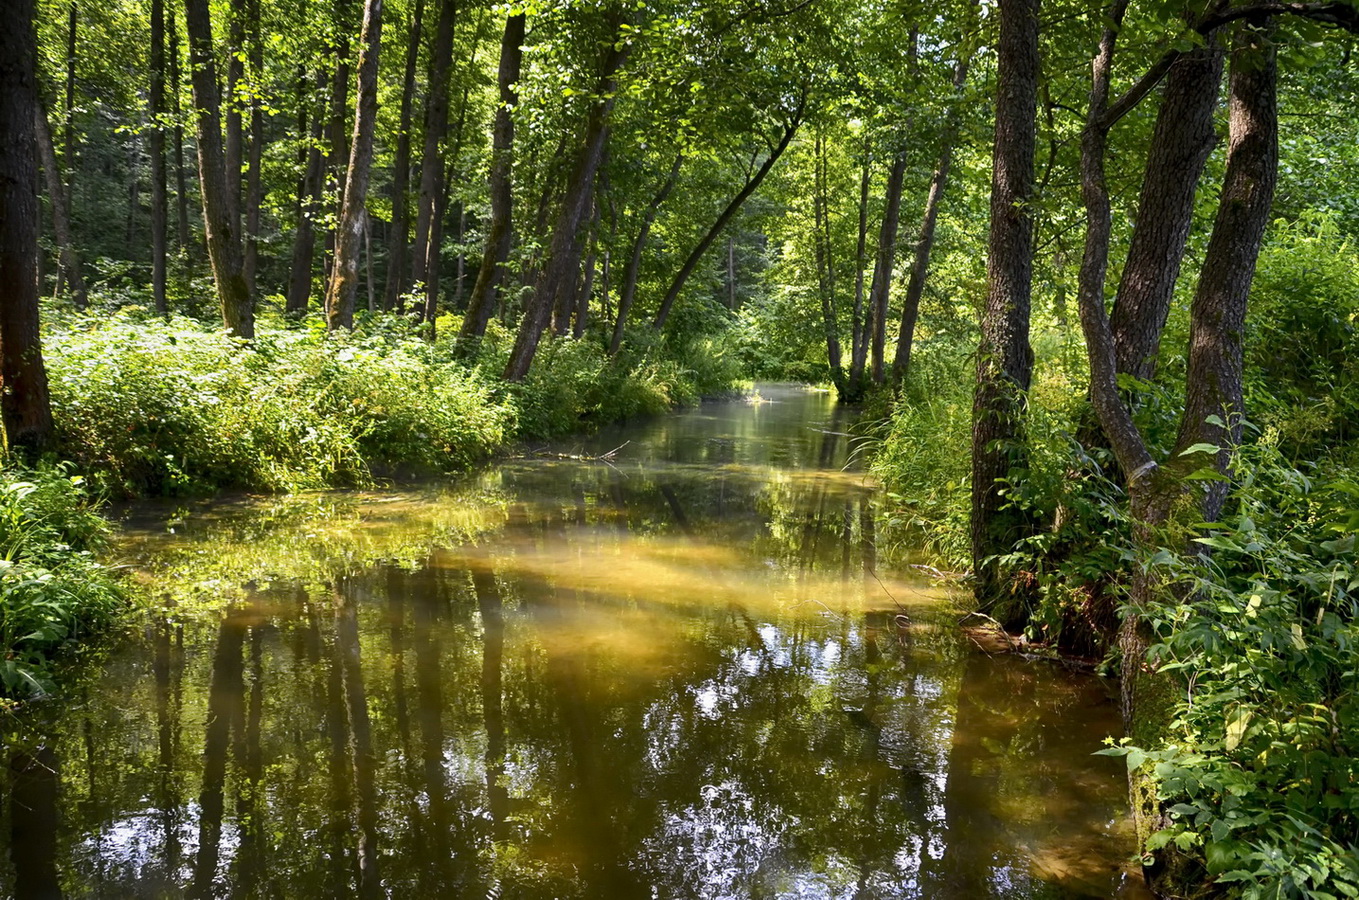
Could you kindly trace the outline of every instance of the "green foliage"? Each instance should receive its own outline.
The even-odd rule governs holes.
[[[1152,562],[1189,602],[1167,601],[1145,612],[1160,638],[1150,656],[1182,689],[1164,745],[1151,748],[1117,747],[1105,753],[1128,754],[1130,769],[1145,763],[1172,822],[1150,837],[1148,850],[1171,844],[1201,860],[1212,879],[1235,897],[1359,897],[1359,645],[1359,574],[1354,563],[1359,491],[1352,476],[1321,482],[1289,466],[1273,445],[1245,448],[1238,472],[1242,480],[1234,513],[1197,541],[1213,555],[1186,557],[1161,551]]]
[[[1332,216],[1315,214],[1292,223],[1280,222],[1261,256],[1251,295],[1252,311],[1247,342],[1249,400],[1254,418],[1268,429],[1277,429],[1285,451],[1299,458],[1323,455],[1354,438],[1353,422],[1359,417],[1359,278],[1359,252],[1338,230]]]
[[[0,696],[24,696],[42,693],[49,688],[53,660],[61,651],[109,627],[125,602],[125,594],[107,569],[95,562],[90,552],[100,546],[107,532],[107,523],[94,510],[82,477],[70,475],[67,467],[44,467],[32,471],[10,467],[0,473]]]

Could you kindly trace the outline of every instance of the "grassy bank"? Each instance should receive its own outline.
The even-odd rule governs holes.
[[[363,487],[389,476],[427,476],[463,472],[519,441],[549,439],[637,416],[658,414],[734,388],[738,374],[734,357],[708,338],[679,347],[663,346],[645,333],[621,356],[610,359],[596,340],[550,341],[541,349],[533,372],[521,385],[499,379],[514,336],[494,325],[472,360],[457,360],[449,336],[428,342],[400,319],[373,319],[351,334],[329,335],[312,323],[295,325],[280,321],[263,325],[249,344],[185,318],[165,322],[133,307],[106,315],[59,316],[43,334],[59,441],[52,460],[35,470],[11,465],[0,474],[0,691],[13,698],[48,689],[57,664],[114,622],[129,602],[116,577],[93,557],[109,527],[97,512],[102,498],[203,495],[227,488],[277,492],[334,487]],[[446,318],[438,323],[441,335],[455,335],[457,322]]]

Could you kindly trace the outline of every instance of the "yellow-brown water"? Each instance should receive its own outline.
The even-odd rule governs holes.
[[[69,699],[16,737],[4,783],[0,895],[154,897],[1010,898],[1134,896],[1121,762],[1089,755],[1118,727],[1106,684],[1052,666],[985,656],[957,632],[954,599],[907,568],[891,572],[877,488],[846,463],[845,417],[824,394],[762,386],[765,403],[723,402],[498,465],[462,485],[132,509],[120,550],[162,609]]]

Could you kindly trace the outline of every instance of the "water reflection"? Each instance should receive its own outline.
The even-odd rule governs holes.
[[[1088,755],[1118,723],[1100,682],[971,651],[955,634],[947,601],[926,584],[877,572],[879,531],[873,487],[845,465],[845,415],[821,395],[764,389],[777,403],[722,405],[597,436],[555,456],[511,461],[451,491],[313,499],[305,509],[239,502],[174,512],[143,507],[126,550],[172,601],[81,695],[11,751],[5,811],[9,847],[0,892],[19,896],[200,897],[1108,897],[1120,888],[1129,848],[1118,765]],[[610,462],[588,459],[629,441]]]

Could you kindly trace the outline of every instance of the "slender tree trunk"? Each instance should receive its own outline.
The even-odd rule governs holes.
[[[221,128],[221,111],[208,0],[186,0],[186,22],[190,51],[201,190],[207,243],[224,323],[229,330],[243,338],[254,338],[254,311],[243,273],[243,259],[239,222],[229,191]]]
[[[39,256],[39,224],[35,130],[39,109],[36,74],[35,0],[0,0],[0,299],[0,412],[9,451],[35,455],[51,444],[54,429],[39,332],[39,289],[36,269]]]
[[[1001,0],[997,66],[996,120],[988,256],[988,292],[981,322],[981,342],[977,356],[972,435],[972,478],[971,549],[977,601],[1008,628],[1021,624],[1027,614],[1026,598],[1002,582],[1002,573],[994,558],[1010,551],[1029,526],[1021,513],[1007,506],[1001,481],[1026,460],[1024,418],[1033,360],[1028,338],[1033,254],[1033,225],[1030,205],[1034,184],[1037,88],[1040,64],[1038,44],[1039,0]]]
[[[863,394],[868,352],[867,332],[864,327],[865,273],[867,255],[867,240],[869,215],[868,202],[871,177],[871,146],[866,129],[862,151],[859,199],[858,234],[856,252],[855,290],[851,330],[851,360],[847,386],[852,399],[860,399]]]
[[[415,0],[409,31],[403,75],[403,84],[398,131],[394,157],[393,196],[393,210],[388,243],[388,267],[382,302],[383,310],[390,310],[396,307],[398,298],[403,290],[409,229],[409,180],[411,164],[410,154],[413,100],[415,91],[416,73],[423,20],[424,0]]]
[[[264,111],[261,95],[265,76],[260,4],[260,0],[246,0],[247,22],[246,27],[247,55],[250,65],[250,76],[253,82],[250,101],[249,154],[245,195],[245,239],[243,267],[248,290],[253,298],[256,294],[256,279],[259,251],[259,236],[263,198],[262,164],[266,137],[264,129]]]
[[[307,126],[310,102],[307,98],[303,82],[299,82],[299,126],[307,139],[306,144],[304,173],[298,185],[297,198],[297,222],[293,243],[285,309],[291,315],[301,315],[306,312],[311,293],[316,240],[314,217],[320,213],[324,197],[325,165],[321,145],[324,118],[319,109],[311,116],[311,126]],[[324,75],[318,75],[318,80],[324,84]]]
[[[786,124],[781,138],[761,166],[729,203],[692,251],[674,278],[661,303],[652,325],[657,332],[663,328],[676,300],[707,250],[766,177],[786,149],[801,124],[806,102],[805,92],[799,100],[797,107]]]
[[[589,249],[585,259],[582,285],[576,297],[572,330],[573,337],[579,339],[583,337],[588,324],[590,305],[593,292],[597,254],[596,233],[599,220],[599,211],[597,203],[588,238]]]
[[[494,119],[489,179],[490,213],[482,259],[459,334],[458,349],[460,354],[469,355],[475,342],[482,337],[495,305],[495,297],[509,256],[512,234],[512,179],[514,134],[513,111],[518,101],[516,86],[519,79],[525,30],[525,16],[521,13],[507,17],[502,39],[498,74],[499,100]]]
[[[818,135],[814,142],[814,179],[813,198],[816,248],[815,257],[818,274],[818,292],[820,297],[829,368],[840,399],[844,401],[846,390],[844,380],[834,293],[834,272],[829,218],[828,177],[828,164],[824,140]]]
[[[168,314],[166,291],[167,253],[167,229],[168,217],[164,119],[166,113],[165,94],[166,63],[165,58],[165,0],[152,0],[151,10],[150,86],[149,101],[152,120],[149,131],[149,144],[151,179],[151,241],[153,302],[157,311],[163,316]]]
[[[373,155],[377,112],[378,70],[382,23],[383,0],[365,0],[358,78],[358,95],[349,165],[344,190],[340,219],[336,235],[335,258],[326,300],[329,329],[352,328],[365,222],[366,201]]]
[[[173,134],[174,165],[176,184],[176,231],[179,250],[186,260],[191,259],[193,249],[190,227],[187,169],[184,160],[184,132],[181,113],[181,88],[179,32],[177,23],[178,18],[172,6],[167,10],[170,112],[174,121]]]
[[[63,162],[66,167],[66,187],[68,208],[74,199],[73,192],[76,167],[75,136],[75,102],[77,67],[77,46],[79,17],[77,0],[71,0],[69,5],[66,52],[64,107]]]
[[[241,207],[244,136],[240,100],[245,71],[243,56],[245,39],[245,0],[230,0],[228,11],[228,41],[226,61],[226,91],[223,103],[225,134],[224,144],[227,190],[234,215],[239,216]]]
[[[890,292],[896,253],[896,244],[900,218],[900,209],[907,155],[901,151],[894,158],[885,189],[883,218],[881,224],[873,277],[869,294],[869,309],[865,326],[871,337],[871,367],[873,382],[881,384],[885,379],[884,355],[885,351],[885,324],[889,308]]]
[[[1217,138],[1214,123],[1225,54],[1212,37],[1208,46],[1182,55],[1169,69],[1146,166],[1133,234],[1113,310],[1112,323],[1118,371],[1147,381],[1154,376],[1156,359],[1192,221],[1196,187]]]
[[[625,270],[619,300],[618,311],[609,348],[610,355],[616,355],[621,347],[628,316],[635,298],[643,253],[653,224],[661,206],[675,187],[684,157],[682,153],[676,155],[667,178],[644,212]]]
[[[335,204],[332,208],[337,214],[342,203],[347,163],[350,153],[346,137],[351,114],[349,89],[352,78],[352,49],[350,44],[352,0],[335,0],[334,10],[336,34],[333,46],[335,65],[332,75],[329,118],[326,128],[326,150],[324,184],[325,198]],[[328,285],[331,278],[335,239],[335,230],[328,230],[325,236],[323,283]]]
[[[35,130],[41,162],[48,188],[54,232],[58,246],[60,269],[71,292],[72,298],[77,308],[86,308],[88,304],[87,286],[83,278],[81,261],[73,241],[67,197],[60,178],[60,171],[47,118],[40,101],[35,107]]]
[[[955,142],[962,112],[962,90],[965,86],[971,58],[969,54],[960,56],[955,65],[953,84],[955,101],[948,114],[939,149],[939,155],[932,178],[902,309],[902,315],[892,371],[893,387],[899,386],[908,374],[917,318],[927,279],[939,211],[947,185]]]
[[[521,381],[529,371],[541,337],[562,294],[573,290],[579,266],[578,238],[593,200],[595,176],[604,155],[610,117],[614,104],[617,74],[627,59],[632,45],[622,45],[620,32],[619,39],[609,44],[600,67],[601,76],[593,95],[600,98],[590,108],[582,141],[554,228],[548,259],[539,277],[534,294],[524,315],[504,375],[507,381]]]
[[[457,0],[441,0],[433,44],[430,51],[429,72],[424,122],[424,145],[421,160],[420,186],[417,209],[414,255],[413,280],[419,284],[437,278],[437,273],[429,273],[431,235],[442,189],[444,162],[440,149],[448,131],[450,81],[454,30],[458,11]]]

